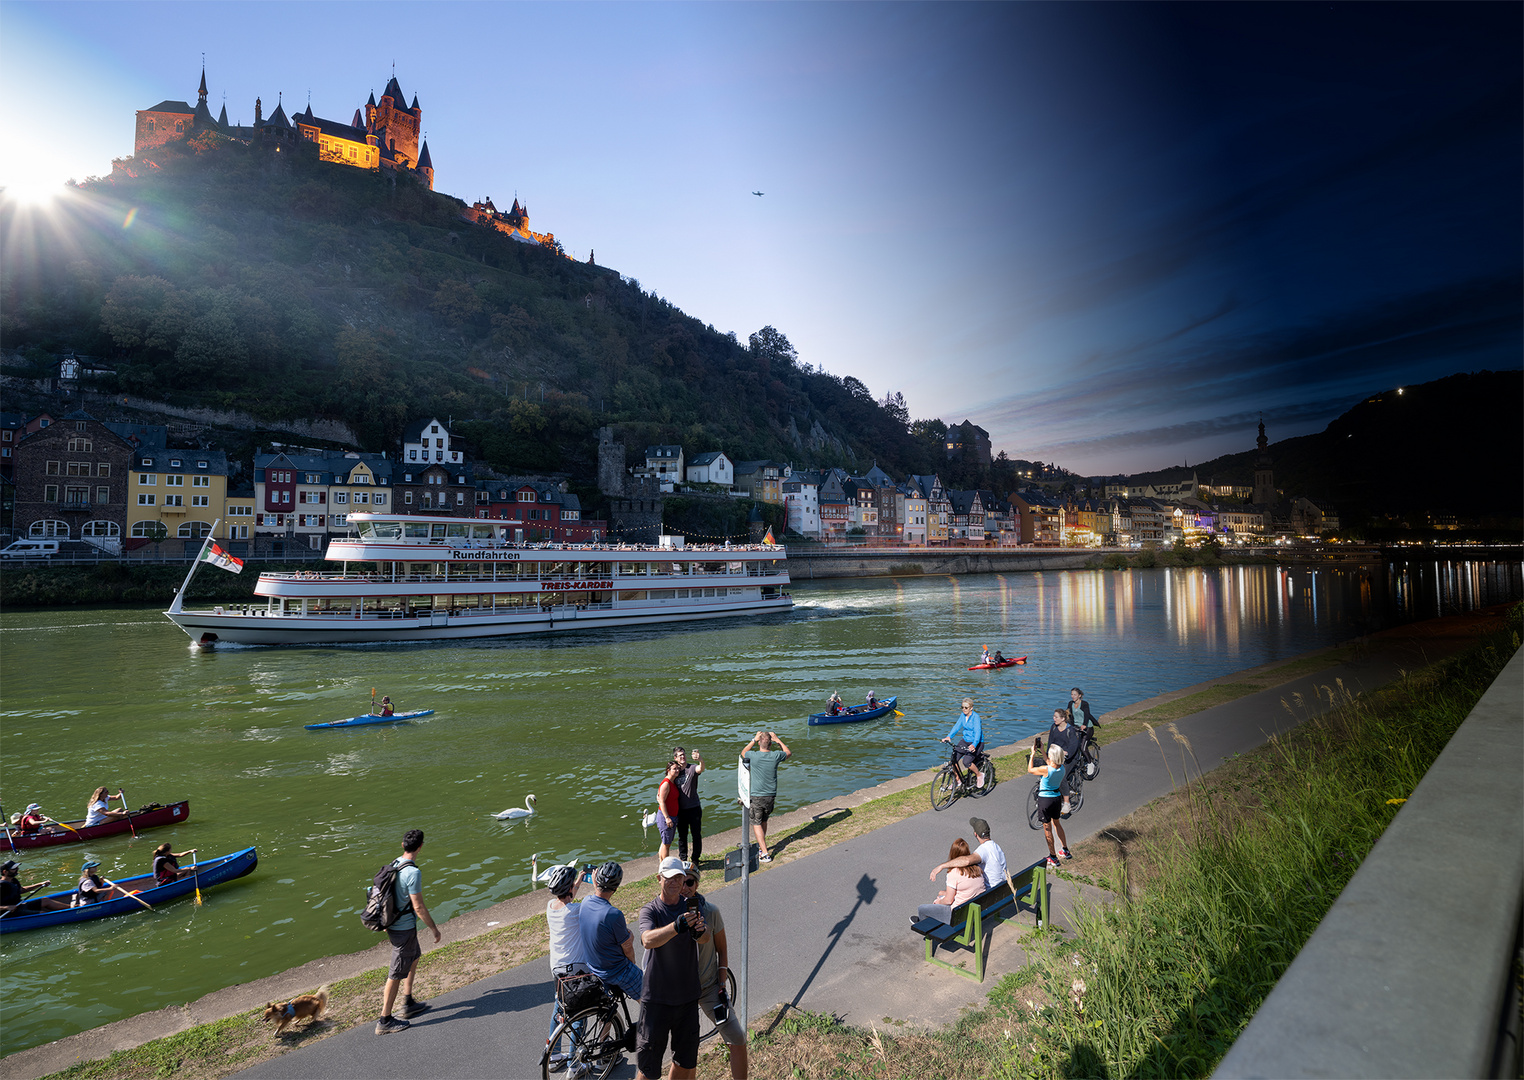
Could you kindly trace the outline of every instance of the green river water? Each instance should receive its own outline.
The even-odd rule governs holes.
[[[1076,682],[1101,712],[1212,677],[1329,645],[1386,622],[1519,598],[1519,564],[1429,563],[1343,571],[1252,567],[796,583],[794,612],[743,620],[458,644],[198,650],[154,608],[6,611],[0,619],[0,780],[7,814],[37,800],[52,817],[79,818],[94,786],[124,787],[132,805],[191,799],[190,821],[128,837],[20,853],[24,878],[72,887],[87,849],[110,878],[148,872],[151,848],[164,840],[210,857],[254,844],[261,860],[254,874],[157,912],[0,937],[0,1051],[9,1052],[377,941],[358,921],[363,885],[411,826],[428,834],[426,896],[440,920],[529,890],[531,854],[597,861],[653,853],[658,838],[639,827],[673,743],[702,751],[710,767],[702,783],[711,832],[734,827],[735,755],[758,728],[775,729],[796,755],[782,771],[779,812],[933,765],[963,693],[975,697],[992,747],[1034,733]],[[855,726],[808,728],[806,718],[834,689],[853,702],[871,687],[883,698],[898,693],[903,716]],[[434,708],[437,714],[416,724],[309,732],[302,725],[366,711],[373,687],[403,709]],[[1003,672],[967,672],[984,643],[1031,662]],[[535,794],[538,813],[527,820],[499,821],[492,815]]]

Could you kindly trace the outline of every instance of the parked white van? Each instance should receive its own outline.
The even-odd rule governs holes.
[[[59,541],[44,539],[20,539],[0,550],[0,559],[33,558],[49,558],[59,553]]]

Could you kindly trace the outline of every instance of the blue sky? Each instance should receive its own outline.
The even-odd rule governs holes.
[[[16,185],[103,173],[132,147],[133,112],[170,97],[193,101],[204,51],[212,107],[248,123],[255,96],[343,121],[392,74],[420,100],[439,189],[466,199],[525,200],[535,229],[554,232],[570,253],[614,267],[706,322],[744,336],[768,323],[787,333],[806,362],[906,397],[913,417],[973,418],[1012,456],[1054,460],[1084,473],[1133,472],[1249,448],[1261,413],[1275,439],[1317,430],[1366,393],[1461,371],[1521,365],[1521,9],[1519,5],[695,4],[1,4],[0,89],[7,103],[0,182]]]

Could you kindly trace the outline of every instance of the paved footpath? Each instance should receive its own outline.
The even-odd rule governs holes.
[[[1019,968],[1024,959],[1018,925],[1005,923],[995,929],[986,982],[982,985],[922,962],[920,939],[909,932],[906,917],[941,888],[927,877],[957,835],[972,839],[968,817],[987,817],[1013,868],[1024,867],[1046,854],[1041,835],[1026,826],[1023,806],[1030,784],[1019,776],[1007,776],[989,797],[960,800],[944,813],[925,812],[799,859],[782,858],[752,878],[749,1012],[753,1020],[777,1004],[834,1014],[850,1024],[933,1026],[953,1020],[963,1006],[980,1001],[1001,973]],[[542,958],[433,999],[434,1008],[404,1032],[377,1037],[368,1023],[255,1066],[239,1075],[250,1077],[332,1078],[533,1076],[537,1073],[551,1012],[552,989],[547,960]],[[1362,657],[1177,721],[1206,770],[1296,724],[1281,702],[1300,692],[1310,714],[1328,708],[1315,689],[1340,679],[1352,691],[1369,691],[1420,665],[1469,644],[1475,632],[1447,634],[1440,621],[1376,635]],[[1171,776],[1159,749],[1145,733],[1104,746],[1102,775],[1086,789],[1084,808],[1065,825],[1072,846],[1171,789]],[[726,920],[733,960],[739,968],[740,890],[732,886],[712,894]],[[1079,885],[1061,881],[1054,887],[1055,918],[1078,895]],[[631,918],[648,897],[620,892],[616,902]],[[1170,766],[1181,776],[1180,754],[1170,746]],[[634,1076],[633,1055],[615,1076]],[[814,809],[817,817],[834,813],[829,800]]]

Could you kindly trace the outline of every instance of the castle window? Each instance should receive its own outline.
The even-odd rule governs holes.
[[[176,133],[183,132],[183,121],[177,120],[175,124]]]

